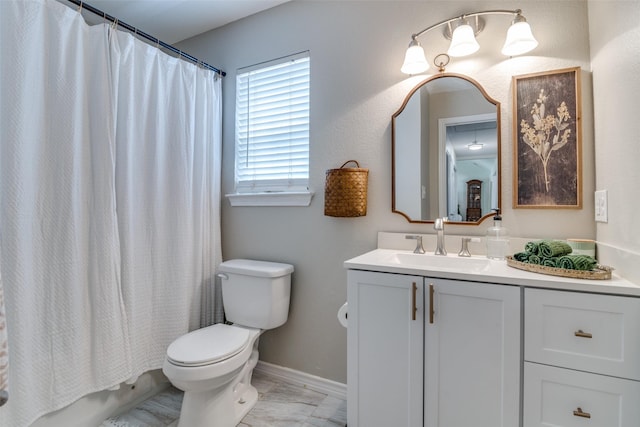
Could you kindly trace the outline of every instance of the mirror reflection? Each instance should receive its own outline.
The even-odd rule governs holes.
[[[492,216],[492,209],[500,207],[500,104],[489,97],[479,84],[466,76],[444,73],[423,81],[410,91],[399,110],[392,116],[392,211],[404,215],[409,222],[432,222],[437,218],[447,217],[450,222],[465,224],[477,224],[486,218]]]

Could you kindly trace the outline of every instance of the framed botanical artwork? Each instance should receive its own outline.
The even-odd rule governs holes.
[[[514,137],[513,208],[582,208],[581,121],[580,67],[517,76],[513,76],[513,91]]]

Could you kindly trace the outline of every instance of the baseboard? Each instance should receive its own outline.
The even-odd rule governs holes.
[[[255,370],[272,377],[322,393],[341,399],[346,400],[347,396],[347,385],[345,384],[323,378],[299,371],[262,361],[258,361]]]

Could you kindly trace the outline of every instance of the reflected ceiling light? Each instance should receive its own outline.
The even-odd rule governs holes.
[[[424,51],[417,38],[434,29],[445,25],[444,36],[452,41],[447,54],[452,57],[459,57],[469,55],[480,49],[475,37],[484,29],[484,22],[479,16],[486,15],[513,15],[514,19],[507,33],[507,37],[502,50],[503,55],[512,56],[524,54],[534,49],[538,44],[531,31],[530,27],[519,8],[515,10],[492,10],[476,12],[459,16],[442,21],[412,35],[401,71],[407,74],[417,74],[428,70],[428,64]],[[459,24],[452,30],[452,22]]]
[[[483,148],[483,144],[482,143],[478,143],[477,138],[477,132],[474,132],[474,141],[471,143],[466,145],[469,150],[475,151],[479,150]]]

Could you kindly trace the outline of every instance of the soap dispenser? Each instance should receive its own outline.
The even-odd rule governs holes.
[[[504,260],[509,252],[509,243],[508,230],[502,226],[502,220],[499,209],[493,209],[495,212],[493,226],[488,229],[486,238],[487,252],[487,258],[499,260]]]

